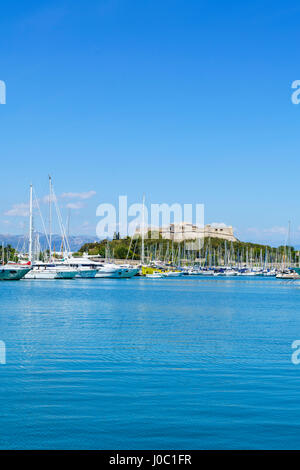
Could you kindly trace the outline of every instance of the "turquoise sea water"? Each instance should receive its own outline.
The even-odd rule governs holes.
[[[291,363],[291,343],[300,337],[300,287],[290,282],[264,278],[198,278],[187,277],[176,279],[86,280],[1,282],[0,287],[1,308],[0,319],[0,340],[6,341],[7,365],[0,365],[0,448],[19,449],[281,449],[300,448],[300,367]]]

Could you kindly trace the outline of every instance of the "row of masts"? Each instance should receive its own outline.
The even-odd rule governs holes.
[[[223,246],[219,245],[218,248],[211,248],[209,239],[208,243],[197,251],[188,249],[188,243],[178,243],[171,241],[160,243],[161,242],[144,245],[142,239],[141,256],[141,263],[146,264],[154,261],[175,264],[179,266],[182,264],[196,264],[200,266],[213,267],[223,266],[240,267],[244,266],[253,267],[285,267],[300,266],[300,260],[299,253],[292,251],[290,247],[286,247],[278,249],[260,249],[259,253],[252,248],[235,248],[232,242],[229,248],[226,239]],[[132,253],[132,259],[136,259],[138,240],[136,240]]]
[[[33,223],[33,186],[34,185],[30,184],[30,191],[29,214],[29,243],[28,258],[31,263],[33,259],[33,238],[34,234]],[[52,235],[52,180],[50,175],[49,178],[49,236],[50,256],[50,260],[51,262],[51,257]]]
[[[67,233],[64,226],[59,208],[57,204],[56,198],[54,193],[51,176],[49,174],[49,220],[48,235],[47,235],[44,222],[39,208],[40,214],[45,231],[45,235],[47,240],[49,252],[49,261],[52,262],[52,204],[54,203],[55,205],[62,238],[62,250],[63,252],[65,247],[70,253],[70,248],[68,239],[69,231],[69,224],[70,222],[68,213],[67,227],[68,226]],[[30,188],[29,213],[29,243],[28,258],[31,263],[33,260],[33,240],[34,236],[33,217],[33,186],[31,183]],[[38,239],[35,243],[39,244]]]

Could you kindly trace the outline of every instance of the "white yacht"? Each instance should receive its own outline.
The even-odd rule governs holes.
[[[180,277],[182,276],[182,272],[180,271],[167,271],[163,273],[163,276],[166,277]]]
[[[135,268],[128,264],[119,265],[112,263],[102,262],[96,261],[86,256],[80,257],[75,257],[67,258],[63,263],[68,265],[72,268],[77,269],[77,277],[92,278],[129,278],[135,276],[139,272],[139,268]]]
[[[189,270],[185,272],[185,274],[190,275],[198,275],[202,274],[201,270],[196,268],[193,268],[189,269]]]
[[[112,263],[97,263],[97,271],[96,278],[129,278],[133,277],[139,272],[139,268],[134,268],[130,266],[124,265],[119,265]]]
[[[273,269],[269,270],[264,270],[262,274],[264,275],[262,276],[276,276],[277,272],[276,269]]]
[[[123,269],[123,277],[133,277],[137,275],[140,271],[140,267],[135,267],[129,264],[123,264],[119,266]]]
[[[227,276],[233,276],[237,275],[237,273],[234,269],[228,268],[224,271],[224,275]]]
[[[240,272],[240,275],[243,276],[254,276],[256,275],[255,271],[254,271],[250,269],[246,269],[246,270]]]
[[[77,271],[76,277],[81,278],[95,278],[98,270],[97,269],[96,263],[90,262],[92,261],[87,258],[81,257],[71,257],[63,261],[63,264],[68,266]]]
[[[6,263],[8,264],[2,265],[0,267],[0,280],[18,280],[22,279],[25,275],[31,271],[31,263],[23,264],[11,262]]]
[[[34,264],[31,270],[25,275],[25,279],[74,279],[77,273],[76,269],[72,269],[71,267],[62,265],[50,264],[40,262]]]
[[[157,271],[153,271],[155,272],[147,274],[144,276],[147,278],[155,279],[162,278],[164,277],[163,273]]]

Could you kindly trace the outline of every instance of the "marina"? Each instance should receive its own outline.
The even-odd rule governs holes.
[[[237,276],[250,277],[254,276],[265,277],[274,277],[280,279],[300,279],[300,268],[296,266],[287,266],[283,264],[275,266],[258,265],[254,266],[241,265],[217,266],[202,266],[196,263],[192,264],[178,265],[161,261],[152,261],[147,264],[137,263],[133,265],[129,263],[124,263],[120,259],[117,263],[112,260],[106,261],[101,261],[86,254],[85,257],[76,257],[56,258],[48,262],[35,261],[25,260],[23,254],[20,261],[8,260],[3,259],[0,280],[41,279],[92,279],[107,278],[128,279],[137,276],[143,276],[147,278],[175,278],[191,276],[228,277]]]
[[[152,242],[146,239],[151,228],[144,226],[145,199],[143,197],[142,214],[142,228],[132,237],[126,237],[125,242],[129,244],[126,259],[116,261],[110,255],[110,241],[106,239],[105,259],[99,259],[99,253],[94,255],[84,252],[84,247],[77,253],[71,253],[67,229],[62,221],[62,216],[53,187],[52,179],[49,175],[49,194],[48,198],[49,222],[48,233],[39,205],[38,199],[34,193],[33,185],[30,185],[29,198],[29,225],[28,252],[10,251],[11,247],[5,247],[2,243],[2,269],[0,273],[0,280],[28,280],[103,279],[107,278],[128,279],[138,276],[143,276],[147,279],[178,278],[185,276],[208,276],[217,277],[240,276],[263,276],[294,280],[300,279],[300,252],[296,252],[289,243],[277,249],[266,246],[259,249],[255,246],[242,245],[233,235],[232,227],[212,230],[210,224],[202,231],[193,225],[184,223],[171,225],[160,232],[164,235],[164,240]],[[34,204],[38,209],[47,242],[47,249],[42,252],[39,242],[39,234],[34,231]],[[53,205],[55,208],[58,222],[61,232],[61,253],[57,254],[52,242],[53,218]],[[141,258],[133,263],[134,256],[138,256],[138,249]],[[193,233],[199,238],[189,240]],[[288,242],[290,238],[290,222],[288,228]],[[216,232],[215,238],[210,237]],[[25,250],[26,237],[23,245]],[[205,236],[205,230],[210,235]],[[128,258],[132,252],[132,259]],[[220,238],[224,243],[220,244]]]
[[[129,279],[137,276],[141,276],[147,278],[177,278],[189,276],[222,277],[233,277],[237,276],[250,277],[254,276],[265,277],[274,277],[280,279],[300,279],[300,268],[295,267],[273,268],[257,267],[253,268],[245,266],[244,267],[222,266],[213,267],[189,266],[179,266],[155,262],[145,265],[117,264],[113,262],[100,262],[87,257],[85,258],[76,258],[58,259],[50,263],[36,262],[33,265],[30,261],[24,262],[8,261],[7,263],[3,262],[0,272],[0,280],[30,280],[43,279],[47,280],[72,279],[96,279],[103,278]]]

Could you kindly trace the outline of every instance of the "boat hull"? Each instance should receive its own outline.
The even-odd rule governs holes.
[[[74,279],[78,273],[77,271],[58,271],[56,276],[55,279]]]
[[[76,271],[66,271],[46,270],[48,269],[40,270],[36,270],[34,269],[32,270],[26,274],[25,279],[37,279],[41,280],[43,279],[47,280],[56,279],[74,279],[77,273]]]
[[[124,269],[123,267],[123,271],[121,277],[124,278],[131,278],[135,276],[139,273],[140,270],[138,269]]]
[[[180,272],[174,272],[171,271],[163,273],[164,277],[173,278],[181,277],[182,275],[182,273]]]
[[[154,273],[150,274],[146,274],[145,277],[151,279],[160,279],[164,277],[163,274],[159,273]]]
[[[42,271],[37,270],[33,270],[26,274],[25,279],[55,279],[56,274],[55,272],[47,271],[48,270]]]
[[[139,270],[140,269],[128,269],[123,268],[119,269],[101,269],[97,271],[96,278],[120,278],[118,279],[125,278],[131,278],[138,274]]]
[[[97,270],[94,270],[90,269],[88,270],[79,270],[76,275],[77,278],[84,278],[86,279],[91,278],[95,278],[97,273]]]
[[[98,278],[120,278],[122,277],[122,273],[121,270],[112,271],[108,270],[109,271],[103,270],[98,270],[98,271],[95,277]]]
[[[23,278],[27,273],[31,271],[31,268],[18,269],[14,269],[13,267],[9,268],[0,268],[0,279],[1,281],[14,280],[19,280]]]

